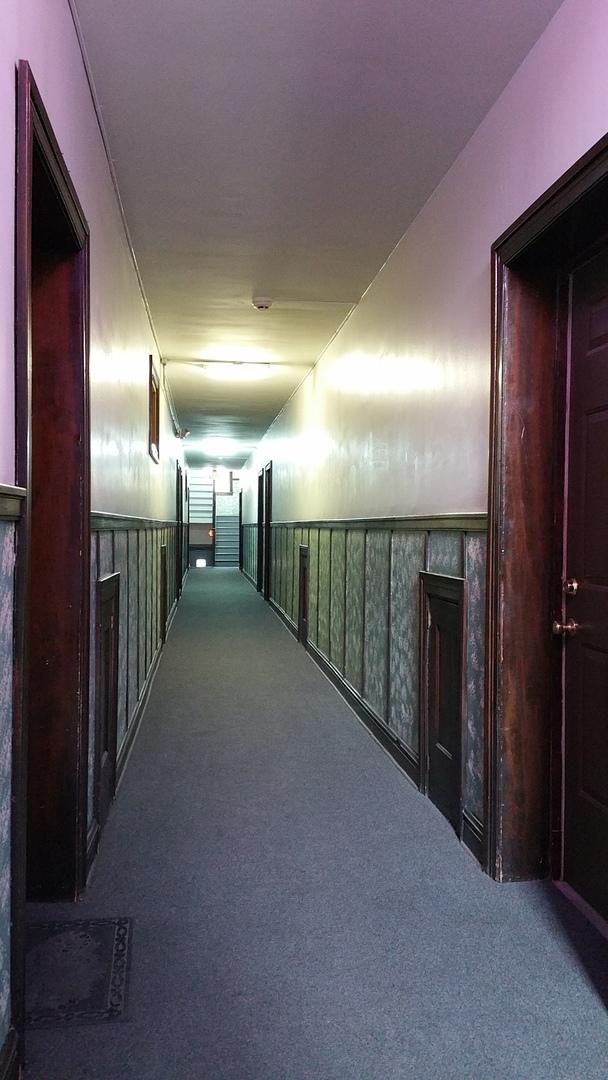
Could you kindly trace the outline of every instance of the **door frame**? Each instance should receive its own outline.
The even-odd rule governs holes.
[[[420,647],[420,673],[419,677],[420,693],[420,759],[419,790],[428,797],[443,815],[443,810],[432,796],[431,743],[431,684],[439,682],[441,657],[437,655],[435,666],[431,662],[431,632],[435,624],[432,618],[432,600],[440,600],[453,605],[458,615],[458,656],[459,684],[457,688],[459,745],[458,750],[459,755],[457,771],[457,822],[450,822],[462,841],[465,833],[464,800],[464,730],[466,715],[466,660],[468,587],[465,579],[422,570],[419,575]]]
[[[310,580],[309,575],[310,564],[309,559],[309,545],[302,542],[299,546],[298,569],[298,606],[297,637],[299,642],[306,648],[308,641],[308,625],[309,591]]]
[[[561,512],[560,479],[563,465],[565,385],[561,350],[564,320],[559,318],[564,297],[559,288],[559,265],[563,266],[608,225],[608,135],[602,139],[502,234],[492,247],[492,336],[486,633],[485,730],[486,869],[497,881],[536,878],[562,872],[555,855],[561,848],[561,695],[557,680],[556,644],[550,633],[561,564],[555,540]],[[553,250],[556,261],[550,276],[547,260]],[[598,207],[607,220],[598,225]]]
[[[262,592],[264,584],[264,471],[263,469],[258,472],[257,532],[256,587],[258,592]]]
[[[263,502],[264,512],[263,534],[264,538],[263,550],[264,554],[263,571],[263,595],[265,600],[269,602],[271,595],[271,585],[272,537],[272,460],[265,465],[263,472],[264,480],[264,498]]]
[[[29,559],[32,520],[31,491],[32,281],[31,276],[33,148],[41,155],[79,249],[78,306],[82,334],[78,351],[82,382],[81,424],[83,451],[80,467],[80,574],[76,573],[76,584],[79,639],[80,699],[78,704],[74,818],[72,835],[66,837],[66,844],[74,845],[74,896],[83,889],[86,882],[89,706],[90,506],[89,345],[89,229],[28,62],[20,60],[17,73],[15,263],[15,407],[16,483],[27,490],[24,511],[17,530],[15,588],[15,626],[13,688],[11,860],[11,984],[12,1022],[17,1033],[22,1057],[25,1004],[25,932],[28,718],[27,681],[28,662],[26,628],[31,602]]]

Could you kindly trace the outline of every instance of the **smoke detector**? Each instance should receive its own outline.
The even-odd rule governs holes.
[[[272,298],[261,296],[253,297],[252,301],[252,305],[258,310],[262,311],[270,309],[272,305]]]

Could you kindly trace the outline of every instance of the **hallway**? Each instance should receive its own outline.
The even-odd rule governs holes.
[[[82,905],[35,905],[32,919],[130,916],[135,922],[127,1022],[29,1032],[27,1080],[408,1080],[603,1080],[608,1072],[608,1015],[590,976],[608,968],[608,945],[546,884],[498,885],[485,876],[429,801],[418,794],[247,582],[234,570],[191,571],[153,687],[145,718],[107,827],[91,883]]]

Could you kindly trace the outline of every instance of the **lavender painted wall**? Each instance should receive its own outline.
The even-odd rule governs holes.
[[[257,468],[266,461],[273,460],[273,510],[276,521],[484,511],[486,504],[490,338],[490,248],[493,240],[608,130],[608,23],[605,0],[566,0],[523,64],[419,214],[344,326],[275,422],[242,475],[245,520],[254,520]]]
[[[29,61],[91,230],[91,331],[90,342],[91,400],[92,506],[95,510],[172,519],[175,505],[174,476],[180,445],[173,436],[165,397],[161,394],[161,462],[157,466],[148,455],[148,355],[157,355],[154,338],[134,268],[117,203],[67,0],[3,0],[0,28],[0,247],[4,254],[0,270],[0,483],[14,483],[13,261],[14,225],[15,67],[20,58]]]

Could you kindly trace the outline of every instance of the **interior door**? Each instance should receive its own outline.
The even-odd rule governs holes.
[[[257,555],[256,584],[257,590],[261,592],[263,588],[264,568],[264,535],[265,531],[264,524],[264,472],[262,469],[258,475],[257,532]]]
[[[117,740],[118,647],[119,591],[120,574],[114,574],[100,580],[98,584],[98,707],[96,769],[96,814],[100,829],[104,826],[116,788]]]
[[[263,529],[264,535],[263,550],[264,554],[263,573],[263,594],[265,600],[269,600],[271,591],[271,578],[272,536],[271,526],[272,520],[272,463],[270,462],[265,466],[264,473],[264,524]]]
[[[308,616],[309,594],[309,550],[307,545],[301,545],[299,549],[299,595],[298,618],[298,640],[306,646],[308,638]]]
[[[465,610],[466,582],[462,579],[421,572],[422,657],[421,732],[421,787],[460,835],[462,827],[461,788],[464,675]]]
[[[608,250],[604,250],[570,274],[569,395],[566,482],[566,542],[562,616],[553,629],[563,637],[565,703],[563,872],[565,880],[598,911],[608,917]]]

